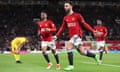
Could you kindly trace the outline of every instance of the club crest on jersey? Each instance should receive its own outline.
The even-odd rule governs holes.
[[[66,21],[69,21],[67,18]]]
[[[103,29],[100,29],[100,31],[103,31]]]
[[[48,25],[49,24],[45,24],[46,28]]]
[[[75,18],[73,16],[72,21],[75,21]]]

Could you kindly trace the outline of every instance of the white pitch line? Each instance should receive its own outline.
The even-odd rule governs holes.
[[[120,67],[120,65],[116,65],[108,64],[100,64],[104,66],[116,67]],[[82,63],[89,64],[95,64],[97,63],[89,62],[84,62]]]

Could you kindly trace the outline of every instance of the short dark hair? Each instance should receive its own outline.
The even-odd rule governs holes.
[[[46,13],[47,15],[47,11],[46,10],[42,10],[41,13]]]
[[[99,19],[95,19],[97,20],[104,21],[100,18],[97,18]]]
[[[73,6],[73,2],[68,0],[63,3],[68,3],[72,6]]]

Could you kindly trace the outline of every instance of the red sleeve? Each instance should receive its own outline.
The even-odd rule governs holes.
[[[56,34],[57,37],[59,37],[61,33],[62,33],[66,26],[66,23],[64,19],[63,20],[62,25],[59,30]]]
[[[107,29],[108,28],[104,27],[104,35],[102,36],[106,37],[108,33],[107,30]]]
[[[86,22],[85,21],[83,17],[81,17],[83,16],[79,14],[78,17],[79,21],[83,24],[84,27],[92,32],[96,31]]]
[[[51,21],[50,25],[51,23],[51,27],[50,32],[55,32],[56,31],[56,27],[54,23]]]

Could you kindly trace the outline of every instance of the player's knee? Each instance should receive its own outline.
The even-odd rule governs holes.
[[[83,45],[79,45],[77,49],[80,54],[83,55],[85,54],[85,52],[82,46]]]
[[[70,42],[68,42],[67,45],[67,49],[72,49],[73,48],[73,44]]]
[[[85,55],[85,54],[82,50],[80,53],[81,55]]]
[[[46,51],[47,50],[47,46],[43,46],[45,47],[42,47],[42,51]]]
[[[52,49],[52,53],[55,54],[56,52],[56,51]]]
[[[42,54],[45,55],[47,54],[46,51],[43,51]]]
[[[42,50],[42,53],[45,54],[46,54],[46,50]]]
[[[58,52],[54,49],[53,48],[52,52],[54,55],[58,55]]]
[[[84,53],[81,49],[77,48],[77,51],[82,55],[84,55]]]

